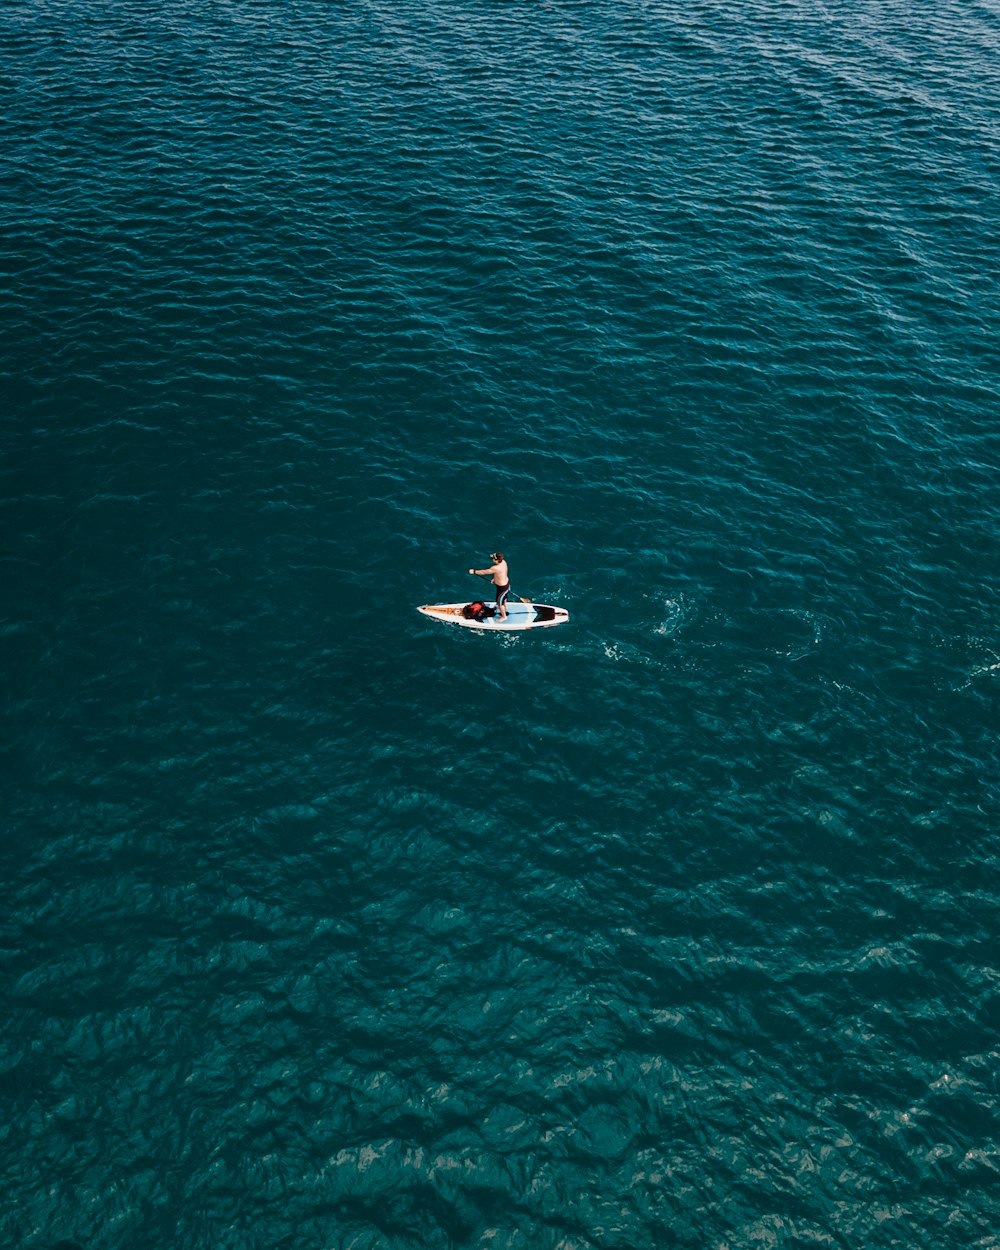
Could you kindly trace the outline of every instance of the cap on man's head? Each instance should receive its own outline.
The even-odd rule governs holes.
[[[503,560],[503,555],[501,551],[496,551],[491,553],[491,557],[494,561],[499,562]]]

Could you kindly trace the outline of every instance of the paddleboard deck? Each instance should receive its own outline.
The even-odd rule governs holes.
[[[425,605],[418,608],[419,612],[436,620],[484,631],[501,632],[523,631],[529,629],[550,627],[568,622],[570,616],[565,609],[543,604],[518,602],[507,604],[507,618],[502,620],[498,617],[488,617],[481,621],[466,618],[462,614],[465,603]]]

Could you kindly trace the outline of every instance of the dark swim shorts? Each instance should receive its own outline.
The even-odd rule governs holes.
[[[496,596],[496,603],[497,607],[505,605],[510,592],[510,584],[508,583],[502,586],[495,586]]]

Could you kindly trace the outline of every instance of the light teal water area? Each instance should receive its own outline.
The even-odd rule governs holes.
[[[0,266],[4,614],[0,956],[6,1009],[0,1029],[0,1236],[23,1250],[356,1250],[479,1247],[543,1250],[990,1247],[997,1245],[998,572],[997,387],[1000,22],[994,4],[641,3],[189,3],[171,8],[78,2],[2,6]],[[415,605],[482,593],[465,571],[498,545],[509,555],[515,592],[570,609],[561,629],[489,638],[419,618]]]

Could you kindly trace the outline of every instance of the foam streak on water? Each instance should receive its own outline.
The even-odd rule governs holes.
[[[0,26],[0,340],[4,834],[0,842],[0,966],[7,1010],[0,1028],[0,1241],[27,1250],[497,1248],[523,1250],[997,1246],[998,609],[997,386],[1000,21],[994,4],[428,2],[96,4],[4,4]],[[419,618],[416,604],[482,593],[464,571],[501,546],[517,593],[568,607],[569,626],[489,638]]]

